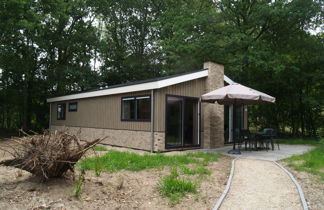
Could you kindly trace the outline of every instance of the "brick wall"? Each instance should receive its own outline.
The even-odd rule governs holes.
[[[202,130],[203,134],[202,145],[203,148],[214,148],[219,147],[224,145],[224,106],[217,104],[207,103],[203,102],[202,105]],[[208,77],[206,81],[206,93],[222,87],[224,86],[224,65],[218,64],[211,62],[205,62],[203,67],[208,69]]]

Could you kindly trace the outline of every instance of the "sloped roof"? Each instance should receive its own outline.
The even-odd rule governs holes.
[[[115,85],[104,88],[77,93],[68,95],[60,96],[52,98],[47,99],[47,102],[51,103],[52,102],[71,100],[109,95],[127,93],[132,92],[143,91],[147,90],[158,89],[177,84],[197,79],[207,77],[208,75],[208,69],[203,69],[198,71],[188,73],[169,76],[156,78],[148,80],[144,80],[135,82],[131,82],[118,85]],[[231,79],[224,75],[224,81],[229,84],[235,83]]]

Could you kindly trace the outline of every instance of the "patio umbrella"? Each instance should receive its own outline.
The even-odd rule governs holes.
[[[275,102],[275,98],[271,96],[261,92],[237,83],[236,83],[223,87],[202,95],[202,101],[214,103],[216,101],[220,104],[256,104],[273,103]]]
[[[271,96],[261,92],[237,83],[232,84],[215,90],[207,93],[201,96],[203,102],[215,103],[216,102],[223,105],[228,104],[233,104],[234,106],[238,104],[243,104],[247,105],[252,104],[260,104],[273,103],[275,102],[275,98]],[[236,138],[234,134],[233,149],[228,152],[231,154],[240,154],[240,151],[235,149],[236,142]],[[233,119],[233,126],[235,130],[236,119],[235,121],[235,111],[232,113],[234,114]]]

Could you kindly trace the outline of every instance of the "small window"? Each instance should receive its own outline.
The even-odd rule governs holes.
[[[121,116],[122,114],[122,120],[139,121],[148,121],[150,120],[151,112],[151,101],[150,96],[138,96],[136,97],[128,97],[122,98],[122,111]]]
[[[63,104],[57,104],[57,120],[65,120],[65,115],[66,105],[65,103]]]
[[[69,112],[77,112],[77,108],[78,104],[77,102],[72,102],[74,103],[69,103]]]

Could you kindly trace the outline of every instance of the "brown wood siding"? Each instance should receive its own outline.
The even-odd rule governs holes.
[[[82,99],[60,102],[51,103],[51,124],[61,126],[89,127],[90,128],[103,128],[127,130],[131,130],[150,131],[150,122],[121,121],[121,98],[127,96],[150,95],[152,91],[143,91],[141,92],[137,92],[122,94],[97,97]],[[155,116],[154,114],[155,122],[154,131],[163,132],[165,131],[165,102],[167,94],[183,96],[198,97],[205,93],[205,84],[206,78],[202,78],[163,88],[155,90],[154,96]],[[66,103],[66,120],[57,120],[57,104],[61,103]],[[78,112],[68,112],[68,102],[78,102]]]
[[[51,125],[72,126],[80,127],[99,128],[120,129],[129,130],[133,130],[150,131],[150,122],[126,121],[121,121],[121,98],[127,96],[145,95],[149,95],[152,93],[149,91],[142,92],[136,92],[124,94],[97,97],[82,99],[60,102],[52,103],[51,106],[52,113],[51,114]],[[57,104],[61,103],[66,103],[66,120],[57,120]],[[77,112],[68,112],[68,106],[69,102],[78,102],[78,108]]]
[[[195,97],[199,98],[201,95],[205,93],[205,86],[206,78],[201,78],[203,79],[198,79],[183,83],[156,90],[155,93],[155,122],[154,129],[155,131],[164,132],[165,130],[165,113],[166,109],[165,105],[166,95],[168,94],[173,95],[186,96]]]

